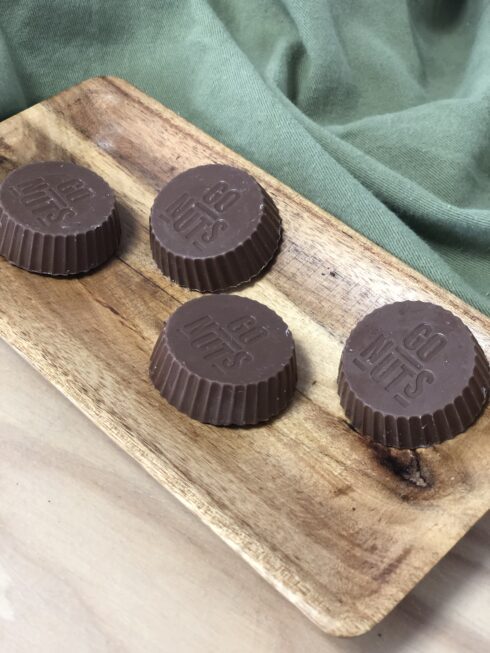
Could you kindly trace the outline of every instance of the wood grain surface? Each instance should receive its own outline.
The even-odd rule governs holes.
[[[118,258],[89,276],[67,280],[39,278],[0,262],[0,334],[158,480],[211,527],[253,567],[327,633],[346,636],[360,634],[382,619],[396,604],[489,508],[490,496],[488,465],[490,461],[489,410],[468,433],[433,449],[393,455],[373,448],[348,428],[337,400],[335,379],[343,341],[360,316],[386,302],[402,299],[429,299],[452,309],[469,325],[488,354],[490,350],[490,320],[437,287],[283,185],[123,81],[101,77],[83,83],[0,124],[1,179],[14,167],[32,160],[66,159],[85,165],[102,175],[116,191],[123,219],[124,238]],[[167,405],[154,391],[147,378],[148,357],[163,320],[182,302],[196,295],[166,281],[152,262],[148,242],[148,213],[156,193],[165,182],[185,168],[207,162],[225,162],[248,169],[275,199],[284,221],[285,237],[279,256],[266,275],[240,292],[272,306],[288,323],[296,340],[299,357],[299,388],[292,408],[269,425],[252,429],[219,429],[192,422]]]

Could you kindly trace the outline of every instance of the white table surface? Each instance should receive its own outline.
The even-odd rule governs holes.
[[[359,652],[485,653],[490,650],[490,513],[480,522],[382,623],[366,635],[348,641],[325,636],[211,532],[22,359],[0,339],[0,653],[96,653],[100,652],[185,653],[311,653],[336,651]]]

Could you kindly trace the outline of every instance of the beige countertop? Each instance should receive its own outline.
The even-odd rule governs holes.
[[[2,653],[114,652],[215,653],[364,652],[479,652],[490,651],[490,514],[486,516],[382,623],[367,635],[344,641],[324,635],[155,481],[13,351],[0,340],[0,649]]]

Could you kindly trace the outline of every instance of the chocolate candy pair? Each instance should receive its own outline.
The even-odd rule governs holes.
[[[243,171],[224,165],[207,165],[191,169],[173,179],[158,195],[151,213],[150,230],[151,249],[156,262],[166,275],[183,286],[202,291],[216,291],[236,286],[256,276],[269,263],[278,247],[281,231],[281,222],[276,207],[268,195],[252,177]],[[66,162],[38,162],[18,168],[6,177],[0,189],[0,254],[15,265],[29,271],[47,275],[66,276],[87,272],[99,266],[114,254],[120,238],[120,226],[116,211],[114,194],[104,180],[86,168]]]
[[[199,421],[219,425],[251,425],[268,420],[286,408],[292,398],[296,383],[296,360],[292,336],[283,320],[263,304],[242,297],[217,294],[185,303],[171,316],[161,332],[151,357],[150,376],[157,389],[176,408]],[[256,277],[269,263],[278,249],[281,233],[281,220],[273,201],[262,187],[246,172],[226,165],[205,165],[188,170],[171,180],[157,196],[150,216],[150,240],[154,260],[165,275],[182,286],[203,292],[214,292],[238,286]]]

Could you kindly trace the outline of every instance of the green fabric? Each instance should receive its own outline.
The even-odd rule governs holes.
[[[486,0],[191,0],[0,0],[0,116],[4,117],[90,76],[108,74],[122,76],[267,170],[443,286],[490,315],[490,3]]]

